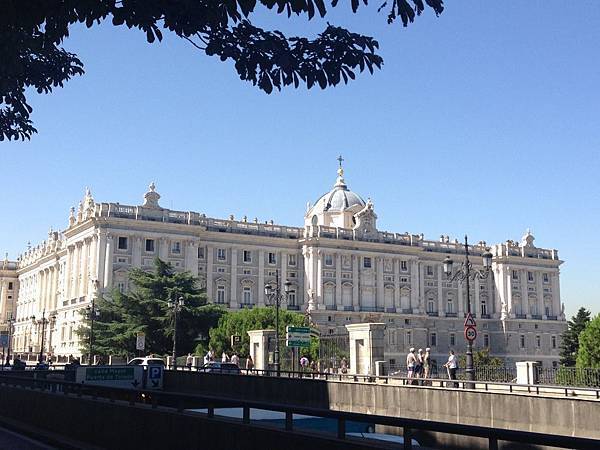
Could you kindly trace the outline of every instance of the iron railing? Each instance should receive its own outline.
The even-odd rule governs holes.
[[[550,384],[566,386],[593,387],[600,387],[600,369],[590,368],[562,367],[550,367],[552,368],[536,366],[536,379],[541,384]]]

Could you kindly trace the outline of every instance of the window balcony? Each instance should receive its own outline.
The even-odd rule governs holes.
[[[491,317],[491,315],[489,314],[481,314],[481,318],[484,319],[490,319]]]
[[[385,312],[390,313],[396,313],[396,308],[394,307],[390,307],[385,309]]]
[[[402,313],[405,314],[412,314],[413,312],[412,308],[404,308],[406,309],[402,309]]]
[[[337,308],[336,305],[326,305],[326,310],[334,311],[338,309]]]
[[[532,314],[531,317],[532,319],[537,320],[542,320],[542,315],[536,314]]]
[[[518,319],[526,319],[526,314],[517,314],[514,316]]]
[[[446,315],[446,317],[451,317],[455,318],[457,317],[457,313],[455,312],[447,312]]]
[[[299,305],[295,305],[290,304],[286,306],[288,310],[298,311],[300,309]]]
[[[554,321],[558,320],[557,316],[552,316],[550,315],[546,317],[548,318],[546,319],[551,320],[556,320]]]
[[[436,317],[438,316],[438,312],[436,311],[427,311],[427,315],[429,316]]]

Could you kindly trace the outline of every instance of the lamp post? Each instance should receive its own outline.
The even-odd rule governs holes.
[[[275,340],[274,363],[277,377],[280,377],[280,363],[279,340],[279,313],[281,302],[285,301],[290,290],[292,284],[288,279],[284,284],[284,291],[282,294],[279,282],[279,271],[276,270],[275,288],[269,283],[265,284],[265,293],[269,304],[274,304],[276,313],[276,322],[275,327],[276,329]]]
[[[43,310],[42,317],[39,321],[36,322],[36,318],[35,315],[31,316],[32,323],[34,324],[41,325],[42,330],[41,331],[40,349],[38,357],[38,362],[41,363],[43,362],[43,358],[45,339],[45,328],[46,324],[50,321],[45,317],[45,310]]]
[[[482,254],[483,266],[483,270],[474,269],[469,259],[469,248],[467,235],[465,235],[465,241],[464,245],[465,251],[465,259],[460,268],[453,274],[453,261],[448,255],[443,262],[443,269],[447,279],[451,282],[457,280],[466,284],[467,307],[467,314],[471,314],[470,285],[470,280],[481,279],[486,279],[491,271],[492,258],[493,256],[488,249]],[[466,375],[467,381],[475,381],[475,374],[473,364],[473,351],[472,341],[467,339],[466,364]]]
[[[88,366],[93,364],[93,357],[94,355],[93,351],[94,339],[94,324],[95,318],[99,316],[99,312],[96,308],[95,303],[95,296],[93,296],[91,301],[91,305],[86,307],[86,312],[90,322],[89,348]]]
[[[168,302],[169,306],[173,308],[174,322],[173,340],[172,359],[172,364],[173,370],[177,370],[177,364],[176,360],[177,350],[177,327],[178,313],[180,309],[184,306],[184,298],[180,296],[178,299],[173,299]]]

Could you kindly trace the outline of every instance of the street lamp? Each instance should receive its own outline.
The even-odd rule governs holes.
[[[285,301],[292,285],[292,284],[288,279],[284,284],[284,291],[282,294],[279,282],[279,271],[276,270],[275,288],[269,283],[264,286],[266,296],[269,304],[274,304],[276,309],[276,323],[274,362],[276,373],[279,378],[280,375],[280,364],[279,341],[279,311],[281,302]]]
[[[458,279],[461,282],[466,282],[467,314],[471,314],[470,287],[470,279],[486,279],[491,271],[492,259],[493,255],[487,250],[482,254],[483,266],[482,270],[473,269],[471,262],[469,260],[469,254],[468,239],[465,234],[465,259],[460,268],[453,274],[453,261],[448,255],[443,262],[443,269],[447,279],[451,282]],[[466,366],[466,377],[468,381],[475,381],[475,376],[473,362],[472,341],[467,339]]]
[[[86,314],[90,321],[89,349],[88,365],[93,365],[93,360],[94,352],[93,354],[94,334],[94,322],[96,317],[99,317],[100,313],[97,309],[95,305],[95,296],[92,296],[91,305],[86,306]]]
[[[168,301],[169,306],[173,308],[174,320],[173,344],[172,355],[172,364],[173,370],[177,370],[177,364],[176,360],[177,350],[177,325],[178,313],[184,305],[184,298],[180,296],[177,300],[175,299]]]
[[[45,339],[45,328],[46,324],[50,321],[45,317],[45,310],[43,310],[42,317],[39,321],[36,322],[36,318],[35,315],[31,316],[32,323],[34,324],[41,325],[42,330],[41,333],[40,351],[39,352],[38,361],[40,364],[43,362],[43,358]]]

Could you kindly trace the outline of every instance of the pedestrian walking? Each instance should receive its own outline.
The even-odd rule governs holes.
[[[406,359],[407,373],[407,378],[413,379],[414,375],[414,371],[416,363],[415,349],[411,347],[408,354]]]
[[[456,373],[458,366],[458,361],[456,356],[453,350],[450,350],[448,360],[444,365],[444,367],[446,367],[448,374],[449,379],[452,380],[456,380]],[[458,387],[458,383],[454,382],[452,387]]]
[[[414,372],[415,372],[415,378],[422,378],[423,376],[423,360],[424,356],[423,349],[419,348],[416,355],[416,360]]]
[[[248,357],[246,360],[246,369],[248,372],[252,372],[254,367],[254,363],[252,358],[251,355],[248,355]]]
[[[342,374],[347,374],[348,372],[348,366],[347,361],[345,357],[342,357],[341,363],[340,365]]]
[[[424,372],[423,377],[426,379],[430,378],[431,374],[430,348],[429,347],[425,349],[425,353],[423,357],[423,368]]]
[[[186,358],[186,365],[189,371],[190,369],[190,372],[193,364],[193,357],[191,353],[188,353],[187,357]]]
[[[301,369],[302,371],[306,371],[308,367],[309,363],[309,361],[307,357],[306,356],[302,356],[300,359],[300,363]]]
[[[223,363],[225,363],[229,361],[229,358],[225,351],[223,351],[221,359],[222,364]]]
[[[231,357],[231,363],[232,363],[239,367],[239,356],[234,352],[232,356]]]

